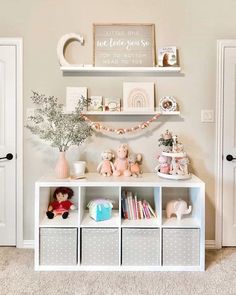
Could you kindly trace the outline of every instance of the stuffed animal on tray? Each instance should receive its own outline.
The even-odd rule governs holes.
[[[61,215],[63,219],[66,219],[69,215],[69,210],[74,210],[75,208],[74,204],[68,199],[71,199],[73,195],[73,190],[69,188],[65,187],[58,187],[55,191],[53,195],[53,197],[54,201],[49,204],[48,210],[46,213],[46,214],[49,219],[53,219],[55,216],[60,215]]]
[[[131,176],[131,172],[129,171],[128,154],[128,145],[126,144],[122,144],[118,147],[117,152],[117,159],[116,159],[114,164],[115,170],[113,174],[115,176],[122,176],[120,175],[127,176]]]
[[[177,220],[181,220],[182,216],[182,215],[186,215],[191,213],[192,209],[192,206],[187,207],[187,202],[181,199],[177,199],[179,200],[172,200],[167,203],[166,208],[166,215],[168,219],[172,217],[171,216],[174,214],[175,216],[176,214]]]
[[[159,141],[159,145],[163,152],[171,152],[172,150],[173,141],[172,134],[172,133],[168,131],[170,130],[165,130],[167,131],[163,134],[161,136],[158,141]]]
[[[138,154],[133,153],[129,155],[128,159],[129,165],[129,169],[131,173],[131,175],[136,177],[140,176],[140,175],[142,172],[140,166],[140,165],[142,161],[142,155],[140,153]]]
[[[160,173],[169,174],[170,172],[170,168],[171,158],[163,155],[159,155],[157,158],[159,163],[155,168],[155,171],[159,171]]]
[[[112,161],[114,158],[115,157],[112,151],[108,149],[101,154],[102,160],[99,164],[97,168],[97,172],[104,176],[111,176],[115,169],[114,165]]]

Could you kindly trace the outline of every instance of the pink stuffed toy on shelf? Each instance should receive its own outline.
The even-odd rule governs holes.
[[[63,219],[66,219],[69,215],[69,210],[73,210],[76,208],[75,207],[71,201],[68,199],[71,199],[73,195],[73,190],[69,188],[65,187],[58,187],[55,191],[53,195],[53,197],[54,201],[49,204],[48,210],[46,213],[46,214],[49,219],[53,219],[55,216],[60,215],[61,215]]]
[[[155,171],[160,171],[160,172],[165,174],[169,174],[170,170],[171,158],[166,156],[161,155],[157,156],[157,157],[159,164],[156,166]]]
[[[116,159],[114,164],[115,170],[113,174],[115,176],[131,176],[131,173],[129,169],[128,154],[128,145],[126,144],[122,144],[118,147],[117,152],[117,159]]]
[[[111,176],[113,173],[115,169],[114,165],[112,161],[114,158],[115,157],[113,153],[110,149],[107,149],[101,154],[102,160],[99,164],[97,168],[97,172],[104,176]]]
[[[131,175],[135,177],[139,177],[142,172],[140,167],[142,160],[142,156],[139,152],[138,154],[133,153],[129,155],[128,159],[129,165],[129,169],[131,173]]]

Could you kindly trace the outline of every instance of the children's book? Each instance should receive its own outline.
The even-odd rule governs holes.
[[[169,46],[167,47],[162,47],[158,48],[158,65],[159,67],[163,67],[178,66],[177,48],[174,46]]]

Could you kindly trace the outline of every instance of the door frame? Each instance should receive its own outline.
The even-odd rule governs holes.
[[[216,90],[216,147],[216,157],[215,161],[216,165],[215,172],[215,247],[218,249],[222,247],[223,227],[223,123],[224,115],[223,113],[224,107],[224,59],[225,49],[231,47],[236,47],[236,40],[232,39],[222,39],[217,41],[217,67]]]
[[[16,248],[23,248],[23,38],[0,38],[0,45],[4,45],[15,46],[16,50],[16,154],[15,156],[17,160],[16,163],[16,213],[15,211],[16,217]]]

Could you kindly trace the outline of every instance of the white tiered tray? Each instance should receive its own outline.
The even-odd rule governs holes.
[[[165,156],[175,158],[179,158],[186,157],[186,153],[184,152],[175,153],[169,152],[162,152],[162,155]]]
[[[177,180],[182,180],[191,178],[191,174],[190,173],[185,175],[176,175],[166,174],[159,172],[157,172],[158,176],[162,177],[163,178]]]

